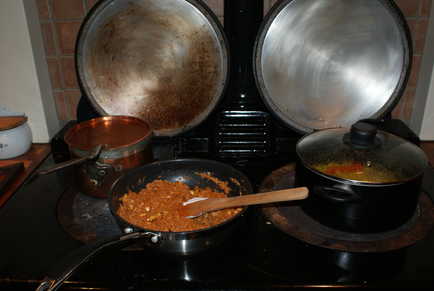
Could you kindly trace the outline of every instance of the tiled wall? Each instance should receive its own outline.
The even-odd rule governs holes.
[[[432,0],[395,0],[405,16],[411,31],[413,43],[413,64],[410,78],[403,96],[400,102],[393,112],[394,117],[400,118],[406,121],[410,120],[413,108],[415,91],[421,66],[421,62],[425,43],[425,39],[428,27],[428,22],[430,15]]]
[[[75,119],[76,106],[81,95],[77,83],[74,65],[74,49],[77,33],[84,17],[97,0],[35,0],[38,6],[44,41],[47,61],[58,112],[59,118],[64,121]],[[424,46],[432,0],[395,0],[405,15],[412,33],[414,49],[413,66],[409,82],[403,97],[393,113],[394,117],[409,120],[412,112],[414,97]],[[223,0],[204,0],[223,22]],[[264,0],[264,7],[265,13],[278,0]]]

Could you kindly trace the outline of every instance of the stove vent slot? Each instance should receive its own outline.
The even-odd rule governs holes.
[[[271,119],[268,113],[260,111],[224,111],[218,116],[215,140],[216,153],[219,158],[237,158],[260,157],[265,157],[270,156],[273,152],[272,132]]]

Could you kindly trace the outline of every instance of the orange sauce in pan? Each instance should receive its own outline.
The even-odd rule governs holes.
[[[94,119],[81,124],[76,125],[72,130],[67,133],[64,140],[71,146],[84,150],[89,150],[99,145],[107,145],[107,148],[114,148],[131,145],[139,141],[143,138],[150,134],[150,130],[145,123],[141,123],[140,121],[132,119],[121,119],[122,117],[118,119]]]
[[[220,198],[226,197],[230,189],[228,188],[222,192],[218,192],[207,188],[191,188],[183,182],[171,182],[163,180],[155,180],[145,186],[146,187],[138,192],[129,191],[120,198],[121,204],[117,210],[117,214],[129,223],[144,229],[159,231],[168,231],[175,232],[192,231],[207,228],[222,223],[240,212],[243,208],[231,208],[210,212],[196,218],[187,218],[180,215],[178,211],[183,202],[195,197]]]

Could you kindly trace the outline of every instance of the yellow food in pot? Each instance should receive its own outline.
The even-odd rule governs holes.
[[[395,182],[399,180],[396,174],[385,168],[381,166],[365,165],[361,163],[355,162],[340,163],[334,162],[329,162],[331,163],[313,165],[313,169],[314,169],[322,173],[332,176],[345,179],[358,181],[362,182],[377,183],[388,183]]]

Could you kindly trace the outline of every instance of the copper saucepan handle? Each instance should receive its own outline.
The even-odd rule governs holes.
[[[79,164],[85,161],[93,159],[99,156],[100,153],[103,147],[102,145],[97,145],[88,156],[83,157],[67,161],[57,164],[54,166],[47,169],[42,169],[37,172],[37,175],[44,175],[49,174],[58,170],[74,165]]]

